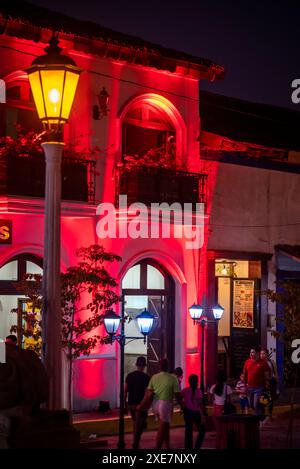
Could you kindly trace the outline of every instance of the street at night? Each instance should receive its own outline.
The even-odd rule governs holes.
[[[62,450],[66,462],[108,464],[133,467],[144,464],[196,464],[230,458],[233,450],[245,450],[244,454],[280,464],[284,455],[300,449],[300,190],[300,82],[298,45],[300,5],[297,1],[202,0],[142,2],[114,0],[107,4],[97,1],[11,0],[0,5],[0,449],[8,458],[18,454],[15,450]],[[242,463],[238,455],[230,463]]]

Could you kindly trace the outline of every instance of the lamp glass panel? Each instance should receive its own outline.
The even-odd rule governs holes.
[[[223,315],[224,309],[222,307],[218,306],[217,306],[213,308],[213,314],[215,319],[217,320],[221,319],[222,315]]]
[[[118,318],[104,318],[104,323],[106,331],[109,334],[115,334],[118,328],[120,323],[120,319]]]
[[[201,318],[203,312],[203,308],[201,306],[197,305],[194,305],[190,307],[189,310],[190,315],[193,320],[196,320]]]
[[[41,79],[40,81],[39,71],[35,71],[35,72],[29,74],[29,80],[32,93],[37,110],[40,119],[42,119],[46,116],[43,98],[42,88]]]
[[[62,117],[67,120],[69,116],[72,106],[79,78],[79,74],[70,71],[66,71],[66,75],[64,93],[62,107],[61,117]]]
[[[45,102],[46,110],[46,116],[48,119],[59,118],[61,113],[61,107],[63,95],[63,90],[65,70],[42,70],[41,72],[42,84]]]
[[[143,334],[149,334],[150,330],[152,329],[153,323],[153,318],[138,318],[137,320],[139,331]]]

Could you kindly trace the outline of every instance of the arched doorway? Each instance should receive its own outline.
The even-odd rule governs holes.
[[[29,273],[34,274],[42,274],[42,260],[40,257],[30,254],[23,254],[12,258],[0,267],[0,338],[3,339],[11,333],[11,326],[16,325],[21,326],[19,322],[22,321],[22,315],[15,312],[13,314],[11,311],[26,307],[25,294],[17,286],[20,281],[23,280],[25,274]],[[24,346],[24,338],[20,336],[18,338],[18,342],[20,346]]]
[[[145,356],[147,360],[147,372],[151,375],[158,371],[159,360],[164,357],[168,358],[170,362],[170,366],[174,368],[174,342],[175,328],[174,305],[174,282],[171,276],[165,271],[161,265],[150,259],[144,259],[129,269],[122,280],[122,291],[125,301],[125,313],[129,318],[133,319],[146,308],[155,316],[154,325],[151,333],[147,339],[146,344],[141,340],[128,341],[125,350],[125,373],[132,371],[135,367],[135,363],[137,356]],[[125,325],[125,332],[127,336],[138,336],[137,330],[133,320]]]

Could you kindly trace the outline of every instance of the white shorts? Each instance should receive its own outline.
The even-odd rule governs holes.
[[[170,401],[158,400],[154,400],[153,405],[153,410],[157,417],[163,422],[170,423],[171,421],[173,409],[173,403]]]

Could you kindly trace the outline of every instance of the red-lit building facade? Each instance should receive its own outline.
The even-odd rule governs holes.
[[[116,196],[123,193],[128,194],[128,202],[191,202],[204,201],[205,194],[204,187],[206,177],[200,172],[199,145],[199,79],[220,79],[224,69],[211,61],[164,49],[139,39],[106,30],[99,26],[81,22],[34,7],[25,6],[23,11],[8,7],[1,18],[1,77],[6,83],[6,104],[2,106],[2,134],[15,136],[16,130],[14,124],[18,123],[29,129],[39,127],[25,71],[35,56],[42,54],[54,28],[59,31],[60,44],[83,71],[69,124],[65,127],[65,141],[78,144],[77,150],[83,154],[83,149],[97,146],[100,150],[96,156],[83,160],[66,157],[63,163],[62,190],[61,269],[76,263],[76,248],[96,243],[103,244],[107,250],[122,256],[122,265],[115,265],[113,272],[119,283],[119,292],[126,295],[126,311],[135,315],[145,307],[152,310],[159,319],[159,324],[146,346],[140,340],[126,348],[127,369],[131,368],[138,353],[148,355],[148,368],[155,367],[159,358],[167,354],[173,366],[182,366],[187,374],[200,370],[198,329],[188,316],[188,306],[200,299],[206,287],[205,246],[201,251],[185,250],[183,239],[113,239],[99,240],[96,233],[96,207],[101,202],[115,202]],[[38,272],[42,269],[44,193],[43,159],[15,155],[2,164],[1,218],[12,222],[10,243],[1,246],[0,257],[2,289],[1,296],[2,311],[1,336],[8,334],[10,325],[15,319],[10,311],[20,300],[21,295],[14,290],[14,283],[25,271]],[[118,345],[104,345],[87,358],[83,357],[75,363],[74,378],[74,409],[91,409],[102,399],[109,399],[112,406],[116,405],[118,385]],[[154,148],[165,154],[169,151],[173,169],[164,169],[139,165],[128,170],[123,157],[142,157]],[[97,97],[104,86],[110,95],[109,110],[106,116],[96,116],[94,106],[98,104]],[[127,332],[131,336],[134,328],[131,323]]]
[[[292,172],[253,164],[269,149],[276,156],[276,145],[267,142],[254,144],[254,134],[248,147],[242,138],[216,126],[223,106],[213,101],[213,96],[199,93],[199,81],[223,79],[224,69],[212,61],[169,50],[142,40],[34,7],[27,6],[17,14],[8,5],[0,10],[0,75],[6,84],[6,104],[1,104],[1,134],[16,136],[15,123],[38,130],[39,126],[25,71],[36,55],[41,55],[54,30],[59,31],[60,45],[83,70],[69,123],[65,129],[65,142],[75,144],[77,157],[65,156],[62,167],[62,223],[61,270],[76,263],[76,249],[96,243],[121,256],[122,262],[113,266],[111,272],[119,282],[118,293],[125,295],[127,313],[134,318],[145,307],[155,313],[157,326],[144,346],[142,341],[130,342],[126,348],[126,370],[132,369],[137,355],[147,355],[149,373],[155,371],[159,357],[168,356],[173,366],[182,366],[186,375],[200,372],[201,348],[199,329],[188,316],[188,307],[195,302],[201,302],[205,294],[208,309],[218,300],[225,309],[219,328],[219,360],[232,376],[236,374],[248,347],[253,343],[263,343],[275,347],[268,330],[268,305],[257,293],[258,289],[271,284],[276,275],[275,245],[296,245],[300,240],[299,228],[286,228],[296,218],[299,204],[298,175],[293,164]],[[30,155],[15,154],[1,161],[0,206],[1,225],[9,226],[10,237],[4,236],[0,246],[0,337],[5,337],[16,319],[9,311],[22,303],[22,295],[15,290],[15,283],[26,272],[42,272],[44,205],[44,161]],[[128,202],[169,202],[205,202],[204,246],[199,250],[185,249],[185,239],[99,239],[96,233],[97,220],[96,209],[100,202],[115,202],[119,194],[127,194]],[[74,362],[73,406],[77,411],[94,409],[100,399],[108,399],[113,407],[118,401],[118,346],[106,344]],[[216,369],[216,324],[212,321],[206,324],[204,369],[207,385],[212,383]],[[98,115],[94,107],[103,86],[111,96],[106,115]],[[237,309],[238,301],[250,307],[253,316]],[[133,320],[126,328],[128,335],[137,335]],[[150,155],[157,164],[147,164],[144,160]],[[99,150],[90,154],[85,149],[95,147]],[[118,223],[122,223],[122,215],[117,209]],[[288,150],[298,150],[296,143]],[[257,151],[253,158],[253,144]]]

